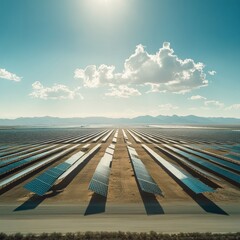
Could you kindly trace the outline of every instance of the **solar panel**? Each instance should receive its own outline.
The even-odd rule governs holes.
[[[199,152],[195,150],[183,147],[184,146],[179,146],[181,149],[190,153],[194,153],[193,154],[204,158],[220,165],[228,168],[232,170],[240,172],[240,165],[235,164],[227,161],[210,155],[205,153]]]
[[[150,182],[145,181],[141,179],[138,179],[138,182],[142,190],[142,191],[158,195],[162,195],[162,191],[160,189],[157,185]]]
[[[172,156],[176,159],[177,159],[195,171],[208,178],[209,177],[219,181],[221,180],[214,175],[208,172],[197,166],[193,163],[189,161],[184,158],[180,157],[174,153],[170,152],[166,149],[163,148],[159,146],[155,146],[161,151],[168,154],[168,155]]]
[[[95,172],[92,178],[93,179],[97,181],[105,184],[108,185],[109,179],[109,177],[108,179],[109,175],[103,175],[98,172]]]
[[[231,154],[225,154],[224,156],[232,159],[240,161],[240,155],[236,155],[229,153]]]
[[[65,178],[67,176],[73,171],[80,165],[82,164],[96,153],[99,149],[101,145],[102,144],[97,144],[96,146],[91,149],[91,150],[86,153],[80,158],[69,167],[58,179],[61,180]]]
[[[4,167],[0,168],[0,175],[3,174],[8,173],[6,172],[12,171],[18,168],[19,167],[23,166],[28,163],[30,163],[36,161],[41,158],[49,156],[49,155],[58,151],[65,147],[66,146],[62,146],[48,151],[46,152],[40,153],[34,156],[27,157],[27,158],[10,164]]]
[[[43,166],[65,155],[70,152],[77,147],[76,145],[71,147],[70,147],[66,149],[47,158],[21,171],[20,171],[17,173],[8,178],[7,178],[0,182],[0,188],[3,188],[29,174]],[[67,146],[69,145],[65,145],[65,147]]]
[[[104,184],[93,179],[90,182],[89,186],[89,190],[90,190],[96,193],[105,197],[107,197],[108,187],[108,186]]]
[[[35,193],[40,196],[43,196],[47,191],[48,193],[49,189],[53,186],[51,185],[50,185],[38,179],[35,179],[25,185],[24,188],[25,188],[30,191]]]
[[[102,164],[98,164],[98,165],[95,171],[101,173],[103,175],[109,175],[110,171],[110,168]]]
[[[49,173],[44,173],[40,175],[35,179],[37,179],[43,181],[45,183],[49,184],[50,185],[54,183],[56,179],[57,178],[53,176],[48,174]]]
[[[115,149],[115,145],[114,144],[110,144],[109,147],[110,148],[114,150]]]
[[[142,144],[142,147],[157,161],[169,172],[173,175],[187,187],[196,194],[206,192],[213,192],[214,190],[207,185],[201,182],[195,178],[191,176],[187,173],[185,171],[181,170],[169,162],[164,159],[159,155],[147,146],[144,144]]]
[[[110,173],[110,169],[115,146],[112,143],[106,150],[104,156],[101,158],[99,163],[96,168],[92,178],[90,182],[89,187],[88,189],[96,193],[105,197],[107,196],[108,186],[109,179]],[[111,148],[110,147],[110,146],[114,148],[113,149]]]
[[[59,169],[61,169],[59,170],[66,171],[71,165],[71,164],[64,162],[60,164],[55,167]]]
[[[129,134],[133,137],[136,142],[137,143],[141,143],[141,140],[137,137],[129,130],[127,130]]]
[[[108,153],[113,155],[114,151],[113,149],[109,148],[107,148],[106,151],[106,153]]]
[[[201,167],[203,167],[216,173],[220,176],[222,176],[238,184],[240,184],[240,180],[239,175],[235,173],[216,165],[212,163],[202,159],[196,156],[190,154],[178,149],[174,148],[170,146],[164,145],[165,146],[175,152],[187,158],[188,160],[198,164]]]
[[[135,176],[140,188],[142,191],[150,193],[155,194],[163,195],[163,193],[152,177],[151,177],[142,161],[139,159],[137,153],[134,148],[127,146],[132,164],[135,174]]]

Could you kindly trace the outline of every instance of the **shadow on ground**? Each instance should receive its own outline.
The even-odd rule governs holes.
[[[13,210],[16,211],[21,211],[30,210],[34,209],[44,201],[45,199],[53,197],[59,194],[60,193],[56,191],[52,191],[54,192],[51,192],[43,196],[40,196],[36,195],[36,194],[31,197],[26,201],[19,206],[15,209]]]
[[[144,192],[139,189],[142,200],[146,211],[147,215],[153,215],[164,214],[164,211],[162,207],[157,200],[154,194]]]
[[[36,195],[33,196],[26,201],[15,209],[13,210],[16,211],[22,211],[35,209],[38,205],[42,203],[43,200],[44,202],[45,197],[40,197]]]
[[[106,204],[106,202],[107,198],[102,196],[95,193],[93,193],[93,194],[90,201],[88,206],[84,214],[85,216],[88,215],[97,214],[105,212]]]
[[[199,195],[193,194],[189,194],[194,201],[196,201],[202,209],[209,213],[217,214],[222,215],[230,215],[226,212],[216,204],[212,201],[202,194],[197,194]]]

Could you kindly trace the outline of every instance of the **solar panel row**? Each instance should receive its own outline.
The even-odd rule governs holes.
[[[128,138],[123,128],[122,130],[125,141],[129,140],[128,139]]]
[[[62,180],[63,179],[67,176],[79,166],[79,165],[84,164],[84,162],[95,154],[99,149],[101,145],[102,144],[98,144],[89,151],[83,155],[75,162],[70,166],[70,168],[65,171],[58,179],[58,180]]]
[[[161,166],[162,166],[170,173],[193,192],[196,194],[202,193],[205,192],[212,192],[215,190],[214,189],[203,183],[199,180],[195,178],[186,172],[185,172],[169,162],[164,159],[159,155],[147,146],[144,144],[142,144],[142,146],[155,160],[159,162]]]
[[[240,172],[240,165],[235,164],[227,161],[210,155],[205,153],[200,152],[196,150],[190,149],[182,146],[178,146],[178,145],[176,146],[183,150],[187,152],[191,153],[197,156],[199,156],[208,160],[214,163],[218,164],[222,166],[238,172]]]
[[[0,169],[0,175],[2,175],[14,170],[25,165],[36,161],[42,158],[49,156],[51,154],[55,153],[59,151],[66,146],[61,146],[56,148],[55,148],[46,152],[40,153],[36,155],[28,157],[24,159],[10,164],[1,168]]]
[[[106,150],[104,155],[100,160],[99,164],[97,166],[89,185],[89,187],[88,189],[96,193],[105,197],[107,197],[108,188],[109,178],[110,174],[111,164],[113,157],[115,146],[116,145],[111,144],[110,145]]]
[[[136,142],[137,143],[141,143],[141,140],[136,136],[129,130],[127,130],[129,134],[133,137]]]
[[[40,168],[45,165],[56,160],[57,159],[63,156],[64,156],[76,148],[77,147],[76,145],[71,147],[70,147],[58,153],[56,153],[37,163],[21,171],[6,179],[0,182],[0,188],[3,188],[29,174]],[[68,145],[64,146],[67,147]]]
[[[178,149],[174,148],[170,146],[165,145],[165,147],[166,147],[177,153],[182,156],[183,156],[189,160],[199,165],[199,166],[209,170],[213,172],[218,174],[218,175],[223,177],[234,182],[235,183],[240,184],[240,179],[239,175],[223,168],[212,163],[202,159],[196,156],[190,154]]]
[[[114,135],[114,138],[117,138],[118,136],[118,129],[117,129]]]
[[[219,181],[221,180],[214,175],[208,172],[203,170],[202,168],[198,167],[194,164],[190,162],[185,159],[180,157],[174,153],[169,151],[170,150],[165,149],[162,147],[155,145],[156,147],[157,148],[162,152],[169,155],[174,157],[176,159],[181,162],[185,165],[186,165],[196,172],[199,173],[205,177],[209,177]]]
[[[139,137],[144,141],[147,143],[152,143],[148,138],[144,136],[145,135],[141,133],[141,134],[136,131],[132,130],[133,133]]]
[[[102,142],[106,142],[107,140],[113,132],[115,130],[110,131],[102,140]]]
[[[60,175],[68,169],[71,165],[67,163],[62,163],[57,166],[49,169],[28,183],[23,187],[30,191],[35,193],[40,196],[42,196],[47,192],[49,191],[56,181]]]
[[[105,130],[101,131],[97,133],[94,133],[89,136],[88,137],[81,140],[82,144],[83,143],[87,142],[93,139],[94,138],[95,138],[101,134],[105,132]]]
[[[127,146],[127,147],[132,164],[134,171],[136,179],[142,191],[150,193],[159,195],[163,195],[163,193],[154,180],[150,175],[147,170],[145,166],[142,162],[138,157],[138,155],[134,148]]]
[[[151,136],[151,135],[144,132],[145,133],[141,132],[141,135],[155,143],[159,143],[159,140],[156,139]]]
[[[0,167],[2,167],[10,164],[11,163],[19,161],[23,159],[25,159],[31,156],[35,155],[39,153],[44,152],[55,147],[57,145],[50,145],[52,146],[45,147],[34,151],[34,149],[32,152],[24,154],[18,154],[17,156],[11,157],[10,157],[7,159],[0,161]]]
[[[108,130],[106,131],[105,131],[101,134],[93,139],[92,142],[96,142],[102,137],[110,131]]]

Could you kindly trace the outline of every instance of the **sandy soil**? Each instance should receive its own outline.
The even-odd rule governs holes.
[[[222,179],[216,182],[220,187],[213,193],[205,193],[198,196],[192,194],[184,189],[150,157],[144,149],[126,132],[130,141],[151,175],[164,193],[164,197],[139,192],[137,184],[128,154],[126,145],[121,129],[119,133],[113,159],[109,184],[107,199],[102,198],[88,190],[88,186],[97,165],[113,138],[113,133],[105,144],[104,142],[100,149],[88,163],[66,181],[54,187],[54,191],[42,197],[35,196],[22,187],[37,175],[35,174],[6,192],[0,195],[0,231],[9,232],[48,232],[59,231],[63,232],[74,231],[119,231],[149,231],[168,232],[191,231],[234,232],[240,229],[240,193],[239,188]],[[146,144],[167,160],[178,165],[175,161],[166,156],[151,144]],[[55,162],[52,166],[56,165],[65,160],[71,155],[80,150],[82,146],[67,156]],[[47,169],[43,169],[36,174],[39,174]],[[97,144],[92,143],[90,148]]]

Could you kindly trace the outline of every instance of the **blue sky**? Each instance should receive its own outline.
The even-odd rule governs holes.
[[[240,50],[240,1],[234,0],[96,0],[43,0],[39,1],[25,0],[0,0],[0,118],[11,118],[31,116],[39,116],[80,117],[89,116],[132,117],[140,115],[187,115],[233,117],[240,117],[240,83],[239,76]]]

